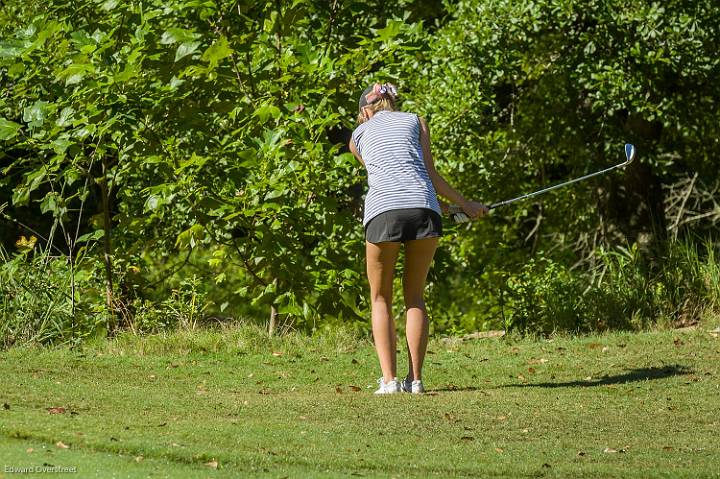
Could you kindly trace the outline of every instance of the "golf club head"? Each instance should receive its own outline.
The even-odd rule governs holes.
[[[636,150],[634,146],[634,145],[628,143],[626,144],[625,145],[625,152],[627,160],[625,164],[630,164],[634,159],[636,154]]]

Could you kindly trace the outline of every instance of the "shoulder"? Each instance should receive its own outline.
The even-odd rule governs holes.
[[[419,116],[417,114],[413,113],[398,111],[386,111],[381,114],[378,120],[378,123],[383,125],[383,127],[396,127],[402,130],[409,130],[413,135],[417,134],[418,130],[422,128],[421,125]]]
[[[415,113],[405,112],[392,112],[393,115],[397,115],[394,117],[402,121],[403,121],[414,128],[418,128],[423,131],[427,131],[428,127],[426,122],[424,118],[419,115]]]
[[[354,129],[352,133],[352,137],[353,139],[357,139],[363,132],[367,127],[367,122],[366,122],[359,125]]]
[[[394,119],[407,120],[405,121],[417,122],[419,117],[414,113],[399,111],[394,111],[390,112],[385,112],[385,114]]]

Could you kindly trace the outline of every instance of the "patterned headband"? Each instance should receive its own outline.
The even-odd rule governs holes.
[[[382,84],[376,83],[368,90],[371,90],[361,96],[360,103],[360,108],[373,103],[377,101],[384,95],[390,95],[393,99],[396,98],[398,94],[396,86],[390,83],[386,83]]]

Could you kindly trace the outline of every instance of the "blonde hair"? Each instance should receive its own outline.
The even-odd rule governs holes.
[[[376,101],[361,108],[360,109],[357,120],[358,124],[362,124],[367,120],[363,114],[363,109],[366,109],[370,111],[374,114],[380,111],[396,111],[398,110],[394,96],[388,93],[381,95],[381,98]]]

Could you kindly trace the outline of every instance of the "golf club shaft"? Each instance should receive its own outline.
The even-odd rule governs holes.
[[[624,147],[626,157],[626,161],[617,165],[571,180],[558,184],[530,193],[507,200],[491,204],[487,209],[492,209],[512,203],[521,200],[533,197],[553,190],[606,173],[615,169],[626,166],[633,161],[636,153],[634,145],[626,143]],[[452,204],[449,208],[449,212],[454,218],[456,222],[464,222],[469,219],[460,206]]]
[[[540,195],[559,188],[603,174],[620,167],[625,166],[627,162],[622,163],[590,174],[571,180],[545,188],[540,190],[517,197],[492,204],[488,206],[489,209],[493,209],[502,206],[521,200]]]

